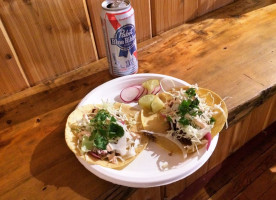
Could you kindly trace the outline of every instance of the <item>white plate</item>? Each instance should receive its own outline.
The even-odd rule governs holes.
[[[187,177],[201,167],[209,158],[215,149],[218,139],[218,133],[212,140],[208,151],[204,148],[199,149],[199,154],[195,153],[190,155],[184,160],[182,156],[176,155],[169,156],[167,151],[161,148],[151,141],[146,149],[138,155],[138,157],[126,167],[121,170],[116,170],[96,165],[91,165],[77,156],[78,160],[91,172],[102,179],[113,183],[130,187],[135,187],[142,188],[159,186],[171,183]],[[141,83],[149,79],[157,79],[170,78],[177,86],[186,85],[190,85],[186,82],[176,78],[164,75],[146,73],[148,74],[139,74],[121,77],[114,79],[99,86],[87,94],[79,104],[78,107],[88,104],[94,104],[101,103],[102,100],[112,102],[121,102],[119,96],[122,89],[131,85]],[[166,161],[168,164],[168,168],[164,170],[162,167]]]

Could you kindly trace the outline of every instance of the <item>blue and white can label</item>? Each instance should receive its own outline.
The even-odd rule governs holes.
[[[138,69],[137,49],[136,34],[135,26],[134,11],[128,1],[125,9],[116,10],[108,9],[108,2],[104,1],[102,4],[103,10],[101,17],[105,40],[107,56],[111,75],[116,76],[122,76],[137,73]]]

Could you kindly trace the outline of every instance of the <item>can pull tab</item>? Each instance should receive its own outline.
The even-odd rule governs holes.
[[[110,2],[107,6],[107,8],[122,8],[128,5],[124,0],[113,0],[115,1],[110,1]]]

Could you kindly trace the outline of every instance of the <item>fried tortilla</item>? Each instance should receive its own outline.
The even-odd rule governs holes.
[[[140,119],[141,119],[139,111],[125,104],[115,103],[113,108],[120,111],[124,116],[128,120],[132,119],[137,123],[129,123],[126,121],[127,125],[127,129],[131,132],[139,136],[139,143],[136,147],[134,156],[129,157],[120,156],[124,159],[118,159],[115,163],[111,162],[107,159],[100,159],[96,157],[91,155],[91,153],[87,152],[82,152],[80,146],[80,142],[78,131],[76,131],[76,123],[83,120],[83,116],[88,114],[97,109],[98,110],[104,107],[101,105],[86,105],[78,108],[72,112],[69,116],[67,120],[65,131],[65,139],[68,146],[75,154],[77,156],[89,163],[99,165],[110,168],[118,169],[122,169],[136,158],[146,147],[148,142],[148,138],[143,135],[136,134],[140,128],[141,124]],[[113,154],[118,156],[118,151]],[[116,142],[112,145],[116,147]],[[126,136],[126,131],[125,134]],[[106,151],[108,150],[103,150]]]
[[[166,108],[157,113],[153,114],[146,110],[142,110],[141,115],[141,121],[144,129],[153,133],[156,137],[156,143],[167,150],[172,153],[179,153],[184,152],[180,148],[180,140],[182,146],[188,154],[196,151],[204,146],[208,143],[208,140],[202,137],[197,143],[195,148],[188,148],[193,141],[185,136],[181,139],[177,139],[173,140],[172,137],[168,137],[168,133],[169,134],[173,127],[177,123],[170,123],[167,118]],[[223,128],[227,120],[228,113],[226,105],[224,101],[215,93],[207,89],[202,88],[198,88],[196,91],[197,96],[199,99],[203,99],[205,104],[212,109],[213,113],[212,117],[214,122],[210,131],[212,138],[216,136]],[[179,93],[181,89],[182,90],[187,91],[190,87],[183,87],[174,89],[168,92],[158,94],[159,98],[167,105],[173,100],[177,101],[177,97],[171,94]],[[179,136],[174,136],[177,137],[179,138]]]

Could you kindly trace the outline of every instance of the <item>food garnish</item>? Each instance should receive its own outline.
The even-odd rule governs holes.
[[[155,97],[155,95],[149,94],[150,95],[146,95],[140,98],[138,102],[139,106],[143,109],[151,110],[151,105]]]
[[[77,109],[68,117],[66,128],[66,142],[72,151],[87,161],[93,164],[99,164],[106,167],[115,168],[124,166],[133,160],[147,145],[147,140],[144,136],[137,133],[139,120],[138,116],[140,112],[123,104],[113,104],[105,103],[102,105],[88,105]]]
[[[207,151],[211,142],[212,136],[214,136],[220,131],[227,120],[227,110],[225,104],[218,95],[208,90],[200,88],[196,85],[194,86],[178,88],[173,88],[169,91],[165,91],[159,94],[158,95],[164,104],[164,106],[159,112],[162,117],[154,116],[155,117],[143,115],[142,120],[144,128],[143,132],[161,137],[165,137],[174,142],[181,150],[185,158],[188,153],[198,151],[199,148],[206,145]],[[166,129],[160,130],[160,127],[166,127],[165,123],[169,124]],[[166,144],[161,145],[166,148]]]
[[[155,95],[161,90],[161,86],[160,85],[159,80],[155,79],[151,79],[139,84],[133,85],[125,88],[121,91],[120,96],[121,100],[125,103],[129,103],[137,101],[144,96],[150,94]]]
[[[151,95],[146,95],[139,99],[138,103],[141,108],[151,112],[156,113],[162,109],[163,107],[164,109],[164,104],[158,96],[150,94]]]
[[[159,80],[155,79],[151,79],[149,80],[148,80],[142,83],[142,86],[147,89],[149,94],[154,94],[154,93],[156,94],[158,90],[159,87],[160,89],[160,84]]]

